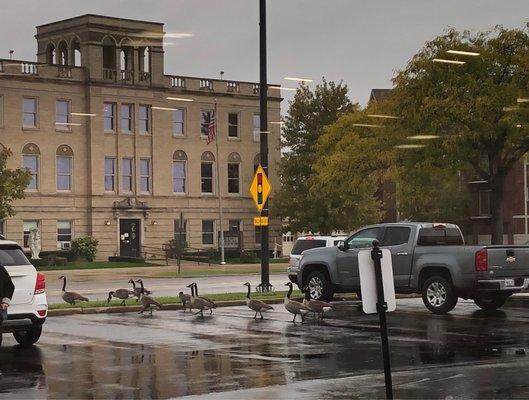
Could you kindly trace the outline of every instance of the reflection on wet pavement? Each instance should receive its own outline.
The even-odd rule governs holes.
[[[320,382],[321,390],[331,381],[338,385],[341,379],[357,380],[353,393],[362,394],[370,386],[376,394],[383,383],[379,340],[376,316],[362,316],[356,308],[330,317],[322,324],[292,324],[280,304],[267,320],[254,322],[246,308],[240,307],[218,309],[212,317],[200,318],[174,311],[158,312],[152,317],[141,317],[134,313],[90,315],[49,318],[39,347],[20,349],[11,337],[6,335],[0,354],[0,398],[164,398],[215,393],[220,397],[242,390],[264,390],[260,396],[266,398],[266,387],[282,388],[285,395],[293,384],[310,399],[314,382]],[[478,312],[473,305],[464,302],[452,316],[435,316],[424,310],[417,298],[399,303],[399,311],[389,317],[392,364],[397,375],[413,373],[418,379],[403,378],[403,384],[395,389],[405,397],[445,397],[437,384],[435,394],[422,391],[415,381],[430,380],[433,372],[424,377],[425,371],[437,371],[449,366],[466,366],[466,370],[490,363],[525,362],[515,351],[529,346],[528,313],[522,309],[510,309],[489,315]],[[465,385],[461,397],[477,397],[480,389],[479,385]],[[459,380],[457,373],[448,371],[447,380],[441,378],[441,387],[450,388],[451,380]],[[338,389],[335,395],[325,391],[326,398],[345,398]]]

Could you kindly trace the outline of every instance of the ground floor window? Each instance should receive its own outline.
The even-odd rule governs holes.
[[[37,228],[38,230],[39,224],[38,220],[27,220],[23,221],[23,247],[28,249],[29,245],[29,240],[30,232],[33,228]]]
[[[174,239],[180,242],[186,242],[187,240],[187,220],[183,219],[182,220],[178,219],[174,219]]]
[[[5,237],[5,222],[4,220],[0,220],[0,235],[1,235]]]
[[[57,221],[57,249],[70,249],[72,238],[72,221]]]
[[[205,245],[213,245],[214,243],[214,221],[212,220],[203,220],[202,223],[202,244]]]

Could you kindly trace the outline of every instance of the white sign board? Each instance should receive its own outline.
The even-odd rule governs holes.
[[[367,314],[377,313],[377,293],[374,261],[371,258],[371,250],[361,250],[358,254],[358,260],[362,301],[363,311]],[[382,257],[381,262],[382,276],[384,291],[384,298],[387,305],[387,312],[395,311],[396,307],[395,290],[394,285],[392,263],[391,252],[387,249],[382,249]]]

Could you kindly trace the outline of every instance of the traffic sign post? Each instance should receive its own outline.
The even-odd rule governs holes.
[[[393,276],[393,272],[391,260],[391,253],[388,249],[380,250],[378,241],[374,239],[372,250],[364,250],[359,252],[358,259],[361,287],[363,309],[367,313],[374,313],[375,308],[379,316],[382,351],[383,357],[386,394],[386,399],[393,399],[392,381],[391,372],[388,333],[386,318],[386,311],[395,311],[396,305]],[[376,298],[376,306],[374,307],[375,303],[374,298]]]

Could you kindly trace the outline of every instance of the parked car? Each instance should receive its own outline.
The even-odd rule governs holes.
[[[42,326],[45,321],[48,310],[48,306],[45,291],[45,278],[44,274],[37,272],[35,268],[26,257],[22,249],[16,242],[0,239],[0,264],[4,266],[14,282],[15,289],[10,307],[8,309],[8,319],[4,322],[2,327],[3,333],[13,333],[14,337],[19,344],[24,345],[30,345],[35,343],[39,340],[42,330]],[[0,346],[1,344],[1,334],[0,336]]]
[[[337,246],[341,241],[345,240],[348,236],[333,236],[311,235],[306,235],[298,238],[294,244],[289,259],[289,266],[287,270],[289,277],[292,282],[296,282],[295,278],[299,268],[299,261],[303,252],[303,251],[316,248]]]
[[[361,296],[358,263],[358,253],[361,249],[370,248],[374,239],[379,241],[381,248],[387,248],[391,250],[395,289],[397,293],[420,293],[427,308],[433,313],[442,314],[449,312],[456,306],[458,298],[471,299],[482,309],[493,310],[502,306],[511,294],[525,290],[529,287],[529,246],[497,245],[464,245],[464,238],[458,226],[451,224],[419,223],[392,223],[367,226],[355,232],[336,247],[312,249],[303,252],[297,268],[291,271],[290,279],[294,281],[301,287],[308,285],[311,297],[317,299],[330,300],[336,292],[356,292]]]

